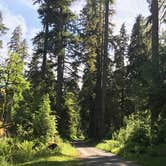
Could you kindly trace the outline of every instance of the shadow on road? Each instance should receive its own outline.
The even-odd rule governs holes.
[[[72,144],[77,148],[77,149],[81,156],[81,158],[77,165],[84,166],[84,165],[87,166],[139,166],[133,163],[134,162],[127,161],[123,159],[116,155],[99,150],[93,147],[89,147],[88,145],[83,142],[76,142]]]
[[[134,164],[133,163],[121,160],[115,156],[110,157],[92,156],[92,157],[85,159],[76,160],[70,161],[43,161],[32,163],[27,163],[20,166],[138,166]]]
[[[118,158],[114,156],[110,157],[93,156],[91,158],[85,159],[76,160],[70,161],[43,161],[32,163],[20,165],[23,166],[136,166],[129,162],[125,163],[127,162],[124,163],[124,161],[119,161],[119,159]]]
[[[110,157],[106,156],[107,157],[103,156],[93,156],[87,159],[82,159],[82,161],[80,161],[79,165],[81,166],[85,166],[83,165],[88,166],[110,166],[108,165],[113,166],[138,166],[128,161],[125,161],[121,159],[116,156],[108,156]]]

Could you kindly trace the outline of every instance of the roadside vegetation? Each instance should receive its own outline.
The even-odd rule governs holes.
[[[162,119],[158,119],[155,125],[155,129],[151,129],[151,114],[149,110],[148,110],[140,112],[134,113],[128,117],[127,116],[124,120],[124,127],[120,128],[121,129],[116,132],[114,132],[111,139],[105,140],[101,143],[97,144],[97,148],[110,152],[117,154],[129,160],[135,161],[135,162],[143,165],[144,166],[161,166],[165,164],[166,162],[166,131],[166,120]]]
[[[36,143],[32,141],[24,141],[22,142],[18,140],[14,139],[7,138],[5,139],[1,139],[0,146],[0,160],[1,166],[29,166],[44,165],[42,166],[51,165],[70,165],[70,162],[73,166],[76,161],[78,156],[78,154],[75,148],[70,145],[69,143],[65,143],[60,140],[60,138],[56,144],[54,144],[48,145]]]

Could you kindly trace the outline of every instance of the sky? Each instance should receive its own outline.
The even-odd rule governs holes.
[[[29,52],[31,55],[33,48],[31,39],[35,36],[36,33],[40,31],[42,27],[41,26],[37,11],[37,6],[34,6],[32,0],[0,0],[0,11],[2,12],[4,23],[9,29],[8,33],[4,36],[0,38],[4,41],[3,47],[4,48],[0,50],[1,59],[7,51],[7,44],[9,41],[12,33],[16,26],[20,25],[22,28],[23,33],[23,37],[27,39],[29,47]],[[148,7],[147,0],[116,0],[116,4],[114,6],[116,13],[113,18],[113,22],[115,25],[114,32],[117,34],[122,24],[125,23],[128,31],[128,33],[130,33],[135,20],[138,14],[142,14],[143,16],[147,16],[149,15],[149,11]],[[72,9],[74,13],[79,14],[80,10],[84,7],[85,3],[85,0],[77,0],[72,4],[71,9]]]

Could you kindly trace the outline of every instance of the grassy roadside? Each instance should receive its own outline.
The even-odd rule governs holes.
[[[71,157],[62,155],[58,156],[53,156],[45,158],[40,158],[36,160],[28,162],[21,164],[16,165],[18,166],[75,166],[77,162],[77,159],[75,157]]]
[[[159,146],[154,146],[148,149],[146,153],[138,154],[133,153],[129,153],[123,149],[123,147],[119,145],[119,147],[115,147],[113,144],[115,143],[113,142],[109,140],[110,141],[105,141],[96,145],[97,148],[103,150],[108,151],[106,152],[111,152],[115,154],[117,154],[126,159],[142,165],[145,166],[164,166],[166,162],[166,144],[158,145]]]
[[[60,141],[58,142],[58,146],[55,148],[51,149],[44,145],[44,146],[33,147],[34,143],[26,141],[21,143],[19,142],[14,142],[14,140],[10,139],[2,139],[0,145],[0,166],[75,166],[78,161],[79,156],[76,149],[69,143],[64,142]],[[12,141],[12,144],[9,144],[10,141]]]
[[[75,148],[71,146],[71,145],[67,143],[64,143],[61,145],[61,149],[59,154],[58,155],[54,155],[47,157],[40,157],[31,161],[19,164],[16,165],[18,166],[75,166],[77,164],[78,160],[78,156],[79,156]]]

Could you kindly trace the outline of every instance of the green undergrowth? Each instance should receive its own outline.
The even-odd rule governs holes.
[[[60,146],[59,153],[53,155],[48,157],[40,157],[36,159],[29,162],[21,163],[23,164],[18,164],[18,166],[72,166],[76,165],[77,161],[78,154],[75,148],[73,147],[68,143],[62,143]]]
[[[77,160],[78,154],[75,148],[73,147],[68,143],[63,143],[62,145],[61,143],[59,154],[55,154],[51,156],[47,157],[40,157],[36,159],[29,162],[22,163],[17,165],[18,166],[72,166],[76,165],[78,161]]]
[[[40,158],[32,161],[17,165],[18,166],[73,166],[77,165],[77,161],[78,162],[76,158],[75,157],[71,157],[63,155],[59,155],[61,156],[53,156],[45,158]]]
[[[143,165],[144,166],[164,166],[166,162],[166,144],[162,144],[154,146],[153,146],[147,149],[147,152],[142,154],[132,154],[130,153],[122,154],[124,158],[131,160],[132,160]]]
[[[124,127],[122,127],[119,131],[112,134],[112,138],[109,140],[105,140],[97,145],[96,147],[100,149],[120,155],[122,157],[140,164],[144,166],[161,166],[165,165],[166,161],[166,149],[165,132],[166,126],[163,122],[162,128],[158,128],[158,126],[156,126],[157,132],[152,132],[151,127],[151,118],[150,113],[149,111],[145,111],[143,112],[138,112],[131,115],[127,118],[125,118],[124,123]]]
[[[37,143],[30,141],[25,141],[21,142],[17,140],[11,139],[1,139],[0,146],[0,166],[39,166],[37,165],[44,166],[50,166],[55,165],[53,166],[60,165],[58,166],[64,165],[68,166],[73,165],[77,162],[78,154],[75,148],[71,146],[71,144],[67,142],[61,142],[63,141],[59,140],[58,144],[53,144],[56,146],[54,147],[49,147],[49,145],[46,145]]]
[[[96,148],[97,146],[97,148],[105,151],[110,152],[117,154],[119,154],[120,150],[122,149],[122,145],[117,141],[113,140],[106,140],[101,143],[97,144]]]
[[[130,160],[143,165],[144,166],[164,166],[166,162],[166,144],[164,144],[153,146],[146,149],[148,150],[144,153],[134,153],[128,152],[123,149],[124,148],[120,143],[113,140],[106,140],[101,143],[97,144],[97,146],[96,147],[105,151],[114,153],[119,155],[126,159]]]

